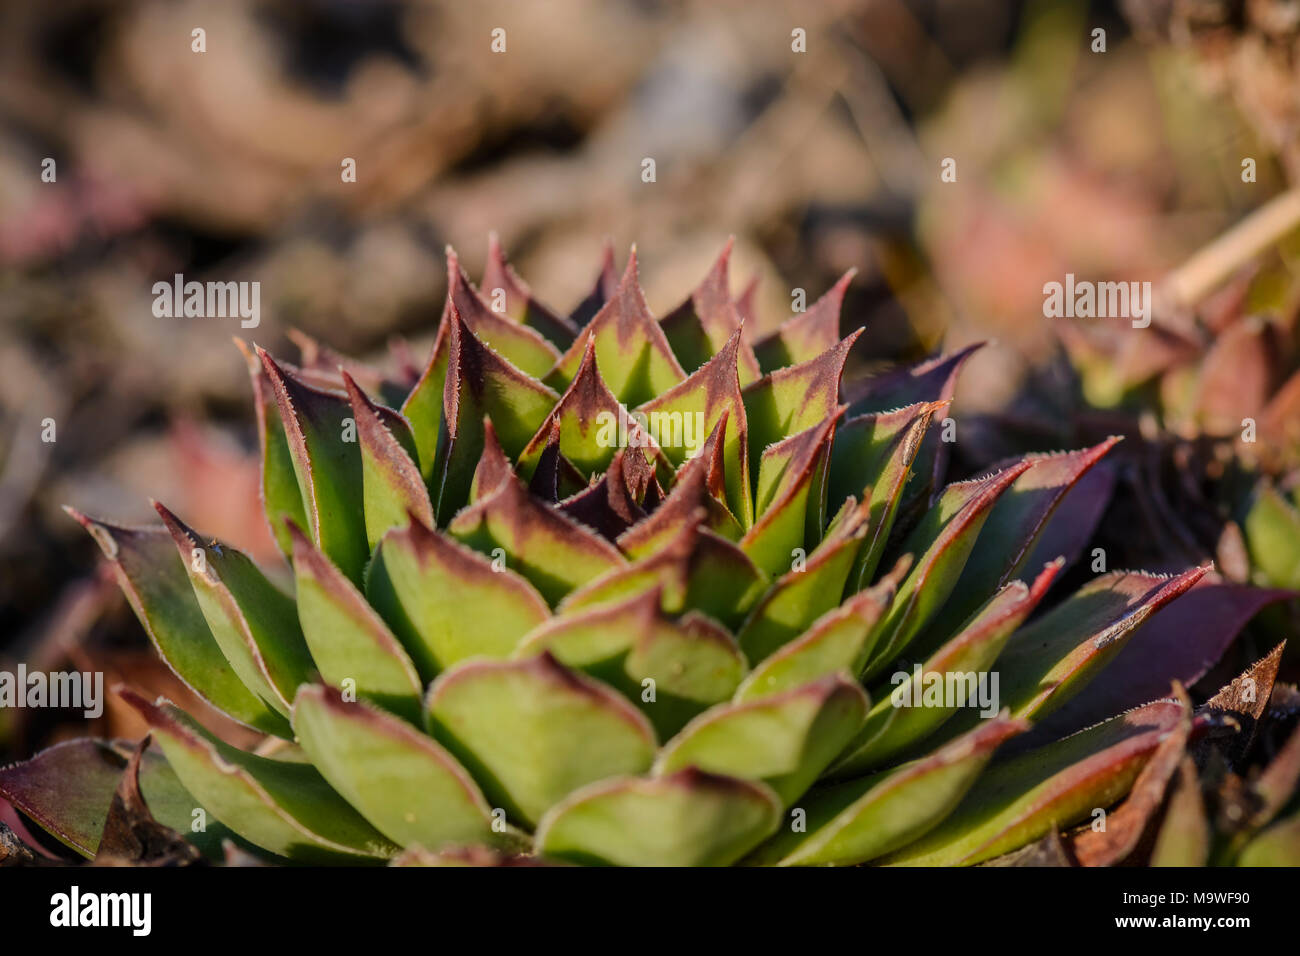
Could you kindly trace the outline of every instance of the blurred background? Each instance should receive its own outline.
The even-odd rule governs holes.
[[[97,572],[97,548],[60,505],[123,522],[150,522],[155,496],[205,532],[232,541],[258,558],[275,558],[260,511],[246,366],[230,339],[238,333],[292,357],[294,329],[358,356],[387,356],[393,343],[423,365],[445,293],[444,246],[451,244],[477,278],[493,230],[540,299],[565,313],[592,288],[606,237],[621,263],[635,241],[652,310],[676,306],[734,234],[733,283],[757,279],[751,320],[766,330],[788,315],[794,287],[815,299],[849,267],[859,270],[844,307],[844,327],[868,326],[854,360],[890,364],[993,338],[969,365],[956,400],[961,413],[996,412],[1059,359],[1060,347],[1042,312],[1042,285],[1069,272],[1095,279],[1155,280],[1284,186],[1294,162],[1292,102],[1266,68],[1233,87],[1243,8],[1278,9],[1280,36],[1295,36],[1297,4],[1176,0],[1131,5],[1077,0],[483,0],[448,2],[365,0],[6,0],[0,7],[0,662],[100,670],[156,688],[172,686],[115,587]],[[157,319],[150,287],[178,272],[187,278],[261,282],[261,326],[242,331],[234,319]],[[0,761],[58,735],[58,713],[0,714]],[[100,734],[138,731],[111,703]],[[1256,182],[1242,183],[1241,157],[1257,159]],[[355,159],[356,183],[340,181],[343,159]],[[956,159],[956,183],[939,177],[945,158]],[[491,51],[493,29],[505,29],[505,53]],[[44,159],[56,161],[57,181],[41,181]],[[655,183],[642,182],[643,159],[655,159]],[[192,52],[193,29],[205,30],[206,52]],[[57,441],[41,441],[44,419],[55,420]],[[805,31],[806,53],[792,50],[793,30]],[[199,705],[178,686],[170,695],[189,708]]]

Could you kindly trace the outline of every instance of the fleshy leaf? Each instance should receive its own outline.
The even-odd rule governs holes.
[[[941,357],[870,380],[864,389],[856,390],[846,396],[852,415],[896,409],[918,403],[942,403],[952,400],[958,375],[965,362],[985,343],[976,343],[946,357]],[[930,431],[917,452],[913,468],[919,479],[909,487],[907,497],[909,502],[922,499],[939,486],[946,469],[948,445],[937,431]]]
[[[606,302],[560,360],[546,380],[550,386],[562,388],[574,379],[583,360],[589,339],[593,339],[596,360],[605,381],[618,400],[628,406],[638,405],[667,391],[686,377],[663,332],[649,311],[639,284],[636,250],[632,248],[627,266],[614,296]]]
[[[516,650],[516,656],[530,656],[546,649],[562,663],[604,681],[641,708],[664,740],[680,729],[687,721],[708,707],[730,698],[745,673],[745,663],[732,637],[724,630],[698,614],[688,614],[674,623],[660,608],[660,592],[657,588],[615,603],[605,604],[552,619],[533,631]],[[646,700],[646,680],[653,681],[654,699]]]
[[[653,729],[641,712],[610,689],[565,668],[546,652],[524,661],[470,661],[439,677],[429,693],[428,712],[431,731],[479,780],[489,798],[519,820],[532,825],[550,807],[577,788],[610,776],[641,773],[649,767],[657,743]]]
[[[441,444],[447,438],[443,434],[444,395],[449,366],[452,321],[449,307],[444,310],[426,366],[401,407],[401,412],[410,424],[412,436],[417,448],[416,460],[427,486],[434,491],[439,487],[435,470]]]
[[[764,450],[759,469],[757,503],[758,519],[741,540],[740,547],[760,569],[772,576],[789,569],[796,552],[817,544],[816,540],[808,541],[810,526],[819,532],[824,523],[824,476],[836,425],[843,411],[842,407],[823,421]]]
[[[1150,756],[1184,716],[1183,705],[1170,701],[1159,701],[1110,720],[1098,726],[994,766],[983,775],[960,804],[935,830],[883,860],[886,865],[935,866],[976,864],[1028,844],[1050,830],[1067,827],[1090,814],[1094,808],[1107,808],[1125,795]]]
[[[1057,736],[1073,731],[1157,697],[1175,680],[1191,687],[1215,665],[1252,617],[1267,605],[1293,597],[1289,591],[1250,588],[1246,586],[1212,582],[1209,575],[1158,613],[1136,632],[1109,664],[1076,695],[1043,723],[1044,734],[1055,730]]]
[[[646,521],[646,513],[641,506],[649,480],[653,477],[654,469],[640,449],[624,448],[618,450],[607,471],[594,484],[559,503],[559,509],[577,522],[593,529],[609,540],[615,540],[634,525]]]
[[[314,665],[300,629],[294,601],[274,586],[245,554],[214,541],[206,543],[161,504],[154,503],[180,553],[198,604],[214,638],[238,678],[275,710],[288,717],[296,687],[312,678]]]
[[[118,583],[156,650],[182,681],[207,701],[236,720],[262,731],[286,736],[289,731],[286,719],[245,686],[231,669],[222,650],[209,629],[172,536],[162,527],[131,529],[98,520],[70,508],[64,509],[88,530],[112,564]]]
[[[751,664],[757,664],[802,633],[823,614],[838,606],[866,526],[859,524],[834,537],[829,537],[810,555],[802,568],[796,566],[779,578],[746,619],[738,634],[740,645]]]
[[[551,605],[555,605],[568,593],[605,573],[625,565],[625,559],[611,543],[575,522],[560,511],[538,502],[514,476],[510,475],[490,494],[460,512],[448,528],[452,536],[482,553],[489,554],[500,548],[509,566],[529,580]]]
[[[319,686],[303,686],[296,697],[292,724],[300,743],[326,781],[384,835],[400,846],[416,844],[435,851],[449,844],[494,843],[491,809],[469,774],[435,741],[406,723],[361,703],[345,701],[336,689]]]
[[[1096,579],[1013,636],[998,661],[1003,701],[1011,707],[1013,715],[1039,721],[1075,693],[1117,654],[1135,631],[1157,610],[1188,590],[1210,569],[1207,565],[1168,579],[1137,572],[1113,572]]]
[[[839,340],[840,314],[844,296],[857,271],[852,267],[815,303],[804,312],[785,321],[776,331],[755,343],[754,350],[761,369],[765,373],[810,360],[836,345]]]
[[[737,367],[741,338],[738,330],[722,347],[718,353],[679,384],[640,406],[637,411],[650,417],[661,416],[659,420],[668,422],[670,431],[686,436],[687,430],[700,441],[725,421],[722,449],[723,469],[726,482],[726,503],[745,530],[753,523],[749,449],[745,409]],[[664,441],[665,427],[655,429],[659,434],[659,443],[666,458],[679,468],[698,449],[688,447],[688,442]],[[694,423],[701,420],[703,425],[697,428]]]
[[[59,743],[40,752],[27,761],[0,769],[0,796],[61,842],[85,857],[92,858],[97,850],[114,792],[127,762],[126,757],[105,741],[81,738]]]
[[[444,390],[442,428],[438,443],[438,458],[432,471],[438,521],[444,525],[468,500],[474,472],[484,448],[483,420],[490,418],[501,446],[507,455],[517,457],[558,402],[560,397],[536,380],[518,370],[477,339],[452,308],[450,322],[448,366]]]
[[[767,657],[754,669],[737,690],[736,700],[747,700],[795,688],[825,675],[843,670],[855,675],[861,672],[879,634],[879,626],[893,598],[895,589],[907,566],[902,562],[896,570],[876,585],[851,597],[841,605],[825,613],[803,634]]]
[[[207,812],[253,844],[281,856],[309,863],[382,861],[398,850],[332,789],[311,765],[300,762],[270,759],[238,750],[211,736],[180,711],[168,704],[154,705],[130,691],[122,691],[122,696],[146,721],[180,781]]]
[[[701,283],[682,304],[664,316],[660,324],[675,354],[686,369],[698,369],[722,351],[731,338],[739,332],[741,319],[729,292],[729,262],[734,243],[734,238],[728,240],[719,256]],[[732,361],[737,362],[737,370],[742,386],[760,378],[759,365],[751,347],[745,342],[740,342]]]
[[[586,477],[605,471],[619,447],[645,448],[653,459],[661,456],[653,440],[629,414],[606,385],[597,367],[595,346],[589,338],[582,362],[564,394],[518,457],[519,472],[526,479],[531,476],[556,427],[559,431],[559,452]]]
[[[570,594],[560,606],[565,611],[615,600],[658,587],[663,587],[663,607],[671,613],[681,613],[688,609],[700,611],[732,628],[738,627],[746,614],[770,583],[737,546],[699,525],[705,515],[702,510],[683,523],[676,537],[658,551],[600,577]]]
[[[855,590],[866,586],[873,579],[887,542],[915,460],[934,414],[946,407],[946,403],[920,403],[896,410],[850,418],[837,428],[827,478],[827,500],[837,502],[862,494],[869,502],[869,532],[860,550],[849,585]]]
[[[546,602],[528,581],[503,565],[499,570],[492,560],[417,521],[406,528],[390,532],[381,542],[368,573],[366,597],[392,629],[415,663],[425,681],[460,661],[473,656],[508,657],[523,636],[550,616]]]
[[[1177,775],[1172,783],[1163,820],[1158,831],[1148,864],[1153,867],[1184,866],[1204,866],[1208,860],[1211,836],[1195,764],[1190,757],[1184,757],[1179,766]]]
[[[507,260],[496,232],[489,235],[489,251],[482,282],[482,288],[489,298],[494,296],[497,289],[501,289],[504,297],[504,314],[513,320],[536,330],[552,343],[562,348],[571,344],[578,334],[578,326],[568,318],[559,315],[538,301],[528,286],[516,273]]]
[[[984,477],[949,485],[932,508],[903,543],[901,552],[920,555],[907,579],[902,584],[891,610],[884,637],[866,672],[868,678],[876,675],[902,652],[930,618],[944,606],[962,572],[990,510],[999,497],[1030,465],[1022,462]]]
[[[449,246],[446,252],[448,271],[448,297],[455,311],[478,339],[521,372],[537,379],[546,375],[559,359],[560,353],[543,335],[490,309],[480,297],[461,267],[456,253]]]
[[[1300,589],[1300,511],[1285,500],[1270,484],[1262,483],[1256,498],[1245,518],[1244,528],[1251,560],[1263,582],[1276,587]]]
[[[921,646],[939,646],[985,601],[1020,572],[1030,551],[1069,489],[1121,439],[1112,436],[1098,445],[1080,451],[1040,456],[1032,455],[1025,459],[1032,464],[999,498],[991,510],[949,601],[928,627],[920,642]],[[1161,688],[1143,700],[1148,700],[1167,689],[1168,681]]]
[[[353,584],[295,527],[292,528],[298,616],[306,643],[324,680],[337,687],[351,678],[357,694],[415,723],[420,719],[423,687],[415,666],[392,632]]]
[[[662,748],[655,765],[656,776],[691,766],[710,772],[763,782],[772,787],[786,807],[798,799],[857,732],[869,707],[867,696],[856,682],[843,675],[832,674],[804,686],[770,696],[716,706],[693,720]]]
[[[404,526],[413,516],[429,525],[434,523],[433,511],[426,485],[414,459],[417,453],[408,422],[390,409],[386,422],[379,410],[360,389],[345,370],[342,375],[352,408],[361,450],[365,520],[368,546],[372,550],[388,529]]]
[[[751,474],[757,474],[762,453],[768,446],[814,426],[834,415],[839,405],[840,380],[849,350],[863,330],[859,329],[822,354],[804,363],[775,371],[745,387],[742,393],[746,416]]]
[[[979,707],[980,697],[977,682],[985,679],[1008,640],[1041,600],[1060,568],[1059,562],[1046,567],[1029,587],[1017,580],[1003,587],[954,638],[921,665],[920,673],[913,672],[887,692],[883,688],[862,729],[833,770],[840,777],[880,766],[924,739],[959,709],[957,700],[945,695],[941,705],[933,705],[923,697],[926,686],[937,678],[952,687],[966,708]],[[995,688],[993,708],[999,707]],[[949,675],[956,675],[954,683],[949,683]]]
[[[323,552],[355,582],[359,582],[369,554],[364,513],[361,456],[357,442],[345,440],[345,432],[354,412],[345,395],[321,390],[295,378],[259,347],[258,354],[272,386],[291,455],[310,535]]]
[[[649,866],[726,866],[744,856],[773,830],[779,819],[780,803],[769,787],[688,768],[672,775],[653,779],[627,778],[600,782],[575,793],[552,809],[541,822],[536,835],[537,850],[548,857],[586,864]]]
[[[784,830],[758,852],[750,862],[780,865],[854,865],[872,860],[906,846],[939,825],[968,792],[1001,742],[1024,730],[1025,724],[1002,715],[926,756],[889,771],[811,792],[802,803],[807,815],[806,832]]]
[[[619,281],[612,242],[607,238],[602,244],[601,266],[591,292],[574,309],[570,316],[571,322],[580,329],[586,326],[607,302],[611,300],[617,292]]]
[[[252,387],[257,424],[260,458],[260,492],[264,513],[272,534],[283,553],[289,555],[291,544],[283,523],[286,518],[303,527],[308,527],[302,496],[299,489],[289,446],[278,412],[278,405],[272,385],[259,358],[242,339],[233,339],[247,361]]]

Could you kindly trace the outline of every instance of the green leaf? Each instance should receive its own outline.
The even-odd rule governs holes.
[[[928,628],[919,644],[936,647],[953,634],[978,607],[1018,573],[1065,495],[1121,438],[1111,437],[1099,444],[1079,451],[1026,457],[1031,465],[1001,496],[991,510],[950,599]]]
[[[739,644],[751,663],[760,662],[801,634],[823,614],[838,606],[865,528],[860,519],[843,527],[837,535],[828,537],[807,559],[806,565],[797,565],[779,578],[745,620],[738,634]]]
[[[309,530],[318,547],[355,582],[359,582],[370,551],[367,541],[363,503],[363,482],[360,450],[355,441],[345,441],[345,432],[354,412],[344,395],[328,392],[303,383],[276,363],[264,349],[256,349],[273,389],[288,444]]]
[[[893,573],[871,588],[852,596],[842,604],[826,612],[804,633],[765,658],[750,674],[738,689],[736,695],[738,701],[749,700],[791,689],[840,670],[856,675],[860,673],[879,634],[879,628],[907,565],[901,562]]]
[[[294,521],[300,527],[308,527],[303,501],[294,470],[292,454],[279,416],[277,403],[272,385],[258,357],[243,340],[235,338],[235,343],[243,354],[247,363],[252,386],[258,432],[260,469],[260,491],[264,513],[272,534],[283,553],[289,554],[291,543],[283,523],[286,519]]]
[[[548,650],[563,664],[604,681],[641,708],[662,738],[670,736],[701,711],[732,696],[744,674],[746,665],[733,638],[720,626],[697,614],[688,614],[674,622],[662,612],[660,591],[656,588],[618,602],[596,606],[552,619],[533,631],[515,651],[520,658]],[[653,699],[645,700],[646,681],[652,681]]]
[[[597,367],[594,341],[590,337],[580,366],[564,394],[518,457],[520,476],[526,479],[532,475],[557,426],[559,434],[559,452],[581,472],[584,478],[606,471],[618,448],[626,446],[642,448],[654,459],[662,457],[653,440],[628,413],[605,384]]]
[[[758,519],[741,540],[740,547],[760,569],[771,575],[777,575],[790,568],[795,552],[817,543],[808,539],[809,524],[820,532],[824,519],[823,479],[836,424],[843,411],[842,407],[823,421],[764,450],[759,469],[757,501]]]
[[[485,555],[501,548],[509,565],[530,581],[552,606],[567,594],[605,573],[625,565],[625,560],[613,545],[570,519],[560,511],[538,502],[514,475],[508,475],[496,489],[458,514],[448,528],[452,536]]]
[[[448,845],[494,843],[491,808],[466,770],[433,740],[406,723],[360,703],[345,701],[337,689],[318,686],[303,686],[295,699],[293,726],[300,743],[327,782],[383,834],[399,846],[417,844],[433,851]]]
[[[308,863],[380,861],[394,854],[398,849],[374,829],[306,763],[270,759],[241,751],[211,736],[175,707],[154,705],[130,691],[122,691],[123,698],[143,716],[181,783],[211,815],[253,844],[278,855]]]
[[[470,661],[444,674],[433,684],[428,701],[430,730],[481,783],[490,799],[520,821],[533,825],[550,806],[581,786],[610,776],[640,773],[649,767],[656,745],[654,730],[640,711],[604,685],[569,670],[547,653],[522,661]]]
[[[481,286],[490,299],[500,288],[504,299],[504,314],[514,321],[535,329],[549,341],[562,348],[571,344],[578,334],[578,326],[568,318],[559,315],[537,300],[528,286],[515,272],[508,262],[496,233],[489,234],[489,252]],[[612,269],[612,248],[608,250]]]
[[[839,387],[845,361],[851,347],[861,333],[861,328],[832,348],[812,360],[773,372],[745,387],[742,393],[748,431],[748,452],[752,474],[757,474],[762,453],[768,446],[817,425],[835,414],[839,404]]]
[[[1236,861],[1236,866],[1259,867],[1291,867],[1300,866],[1300,811],[1272,825],[1251,840],[1244,848]]]
[[[477,338],[521,372],[535,378],[542,378],[552,369],[560,357],[559,351],[539,333],[492,310],[484,303],[461,267],[456,253],[449,246],[446,251],[448,270],[448,297],[454,310]]]
[[[324,681],[340,687],[350,679],[357,694],[415,723],[420,721],[423,685],[413,663],[390,629],[355,587],[296,527],[292,528],[298,616],[307,645]]]
[[[578,792],[554,807],[541,822],[536,835],[537,849],[547,857],[585,864],[640,866],[726,866],[741,858],[773,830],[779,820],[780,806],[770,787],[687,768],[673,775],[651,779],[629,778],[599,782]]]
[[[234,672],[246,687],[287,718],[297,686],[312,679],[315,668],[299,625],[295,601],[278,590],[246,555],[212,540],[208,544],[160,503],[153,503],[175,542],[199,605],[211,633]]]
[[[827,497],[830,502],[839,502],[861,494],[869,503],[869,531],[857,558],[849,586],[855,590],[865,587],[873,578],[889,537],[915,459],[934,413],[945,407],[944,403],[920,403],[897,410],[850,418],[838,427],[832,449],[827,481]]]
[[[222,650],[208,626],[172,537],[164,528],[126,528],[86,516],[72,508],[65,508],[95,539],[110,562],[119,585],[156,650],[181,681],[207,701],[237,721],[265,732],[288,736],[288,721],[247,687],[232,670]]]
[[[705,510],[699,510],[681,523],[677,535],[656,552],[604,575],[570,594],[559,606],[562,611],[613,601],[662,586],[664,609],[673,614],[696,609],[734,630],[768,586],[769,580],[736,545],[701,526]]]
[[[449,307],[444,310],[427,365],[401,407],[401,411],[410,424],[412,436],[417,448],[416,460],[427,486],[436,491],[440,486],[440,477],[435,469],[443,439],[444,396],[449,366],[452,321]]]
[[[1260,486],[1256,497],[1244,521],[1244,530],[1251,561],[1261,582],[1270,586],[1300,590],[1300,511],[1284,499],[1270,483],[1264,482]]]
[[[1138,572],[1114,572],[1097,578],[1013,636],[998,661],[1003,701],[1010,706],[1014,715],[1038,722],[1080,689],[1118,653],[1135,632],[1154,612],[1191,588],[1209,569],[1209,565],[1169,578]]]
[[[806,832],[784,829],[756,853],[749,862],[782,865],[854,865],[867,862],[912,843],[939,824],[961,801],[1002,742],[1023,731],[1026,725],[1002,715],[929,755],[880,774],[854,780],[809,793],[800,809],[806,812]]]
[[[990,509],[1000,496],[1030,465],[1022,462],[984,477],[949,485],[932,508],[903,543],[902,552],[922,555],[901,587],[891,609],[885,636],[866,671],[868,679],[879,673],[904,650],[925,624],[947,601],[965,566]]]
[[[924,837],[882,860],[883,864],[918,866],[972,865],[1017,849],[1054,829],[1064,829],[1089,816],[1095,808],[1107,808],[1123,797],[1163,738],[1175,728],[1183,714],[1183,706],[1173,701],[1159,701],[990,768],[943,823]]]
[[[416,450],[409,423],[396,412],[387,409],[387,423],[379,408],[370,401],[345,371],[342,375],[352,409],[361,451],[364,511],[368,548],[372,551],[388,529],[406,526],[413,517],[430,525],[434,523],[433,509],[424,480],[415,462]]]
[[[467,502],[475,468],[484,450],[483,419],[490,418],[503,451],[510,456],[518,456],[560,399],[558,395],[514,367],[480,342],[451,308],[448,367],[443,403],[443,432],[438,439],[438,457],[433,470],[438,523],[444,524]]]
[[[700,453],[698,443],[720,426],[724,428],[721,454],[726,485],[725,501],[744,529],[752,526],[754,513],[751,495],[747,428],[737,364],[742,335],[737,331],[726,341],[721,350],[682,382],[636,409],[652,422],[666,423],[655,428],[663,454],[674,466],[681,467],[692,454]],[[683,441],[665,440],[665,432],[673,436],[681,433]],[[697,444],[693,449],[685,439],[688,433],[694,437]]]
[[[956,675],[954,688],[969,709],[977,706],[978,690],[968,679],[984,680],[1010,637],[1043,598],[1062,565],[1058,562],[1047,566],[1029,587],[1017,580],[1006,585],[971,619],[963,629],[920,667],[900,682],[891,681],[893,691],[882,691],[859,733],[833,770],[840,777],[880,766],[925,738],[959,710],[956,701],[945,696],[937,706],[923,701],[924,689],[936,679],[948,685],[950,675]],[[993,685],[994,709],[997,705],[997,685]]]
[[[734,242],[733,238],[728,240],[708,274],[685,301],[662,318],[660,324],[674,353],[687,369],[697,369],[722,352],[726,344],[740,330],[741,318],[730,295],[729,262]],[[737,370],[742,386],[760,378],[759,364],[750,346],[742,340],[733,361],[738,361]]]
[[[804,312],[784,321],[777,330],[755,343],[754,351],[760,366],[764,373],[811,360],[836,345],[839,340],[840,313],[844,297],[849,285],[858,271],[852,267],[815,303]]]
[[[366,593],[368,600],[390,626],[415,663],[425,681],[462,660],[473,656],[508,657],[523,636],[550,616],[546,602],[528,581],[504,566],[499,567],[475,551],[416,521],[407,527],[389,532],[381,542],[369,571]]]
[[[650,515],[625,531],[616,539],[620,549],[632,559],[639,559],[660,551],[679,535],[683,524],[693,520],[698,511],[703,511],[705,527],[728,540],[738,540],[742,536],[741,525],[725,504],[725,484],[721,437],[726,425],[725,418],[718,422],[699,454],[685,463],[678,471],[669,493]]]
[[[860,686],[846,675],[833,674],[792,690],[759,699],[718,705],[693,720],[663,747],[654,767],[656,776],[693,766],[703,770],[767,783],[787,806],[799,798],[855,734],[867,712],[869,701]]]
[[[633,248],[618,288],[569,348],[545,381],[554,388],[563,388],[574,379],[586,353],[588,339],[593,340],[596,360],[606,383],[618,400],[626,405],[635,406],[667,391],[686,377],[663,332],[649,311],[639,284],[636,250]]]

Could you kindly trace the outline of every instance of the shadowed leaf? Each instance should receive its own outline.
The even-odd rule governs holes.
[[[456,313],[478,339],[521,372],[535,378],[545,376],[559,359],[560,353],[543,335],[489,308],[480,297],[461,267],[456,253],[449,246],[446,252],[448,269],[448,296]]]
[[[160,503],[153,505],[162,518],[180,554],[199,605],[211,633],[236,675],[246,687],[287,718],[296,688],[311,678],[315,668],[299,625],[295,602],[272,584],[246,555],[213,541],[206,543]]]
[[[382,861],[398,850],[367,822],[332,789],[315,769],[306,763],[269,759],[238,750],[209,735],[171,705],[155,705],[127,690],[121,696],[145,719],[181,783],[210,814],[250,842],[280,856],[311,863]]]
[[[352,408],[361,450],[365,523],[368,546],[372,550],[388,529],[404,526],[412,516],[430,525],[434,523],[433,511],[426,486],[414,459],[416,451],[409,424],[396,413],[390,411],[387,425],[377,407],[369,400],[345,370],[343,379]]]
[[[719,256],[701,283],[682,304],[660,319],[660,324],[674,352],[686,369],[697,369],[722,352],[726,344],[740,330],[741,318],[731,297],[729,287],[729,262],[734,242],[734,238],[728,240]],[[760,378],[759,365],[751,347],[742,340],[733,356],[742,386]]]
[[[802,803],[807,815],[807,832],[785,830],[761,849],[751,862],[781,865],[850,865],[867,862],[911,843],[939,824],[965,796],[1000,743],[1023,730],[1024,724],[1001,715],[925,757],[879,774],[811,792]]]
[[[1159,701],[1110,720],[1091,729],[993,766],[981,777],[959,805],[936,829],[881,861],[887,865],[934,866],[975,864],[1026,845],[1054,828],[1065,828],[1122,798],[1163,739],[1175,729],[1185,714],[1185,706],[1171,701]]]
[[[230,667],[226,657],[207,624],[173,537],[162,527],[132,529],[91,518],[71,508],[64,509],[88,530],[112,564],[116,579],[136,615],[161,657],[183,682],[211,704],[238,721],[265,732],[288,736],[289,730],[285,718],[248,689]]]
[[[579,327],[567,317],[560,316],[537,300],[528,286],[515,272],[508,262],[496,233],[492,232],[489,237],[489,251],[481,286],[487,296],[492,297],[499,288],[504,294],[504,314],[514,321],[535,329],[549,341],[560,348],[567,347],[577,337]]]

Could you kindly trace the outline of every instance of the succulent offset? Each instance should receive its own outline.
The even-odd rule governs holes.
[[[1072,487],[1115,443],[1015,460],[974,478],[944,485],[947,410],[966,351],[877,376],[844,374],[855,333],[840,339],[840,306],[848,280],[762,338],[728,289],[728,250],[683,305],[657,320],[644,304],[634,250],[620,280],[608,255],[593,294],[569,317],[540,304],[493,245],[479,294],[449,252],[449,293],[430,360],[421,375],[383,374],[307,341],[298,367],[247,348],[261,445],[264,511],[292,573],[260,568],[233,546],[207,538],[159,504],[163,527],[128,528],[72,512],[98,541],[151,640],[179,677],[214,706],[279,743],[246,753],[218,740],[175,706],[126,691],[157,742],[139,762],[140,787],[155,818],[189,837],[196,810],[254,847],[279,857],[315,862],[505,858],[593,864],[975,864],[1018,848],[1119,801],[1163,742],[1194,721],[1186,698],[1161,699],[1060,740],[1035,727],[1110,662],[1153,613],[1195,585],[1206,567],[1171,576],[1111,571],[1070,594],[1053,593],[1074,516],[1060,506]],[[115,744],[83,740],[54,748],[9,772],[0,789],[31,818],[83,854],[94,855],[100,834],[36,800],[28,783],[56,766],[70,773],[120,773]],[[988,716],[927,691],[962,675],[997,674],[999,712]]]

